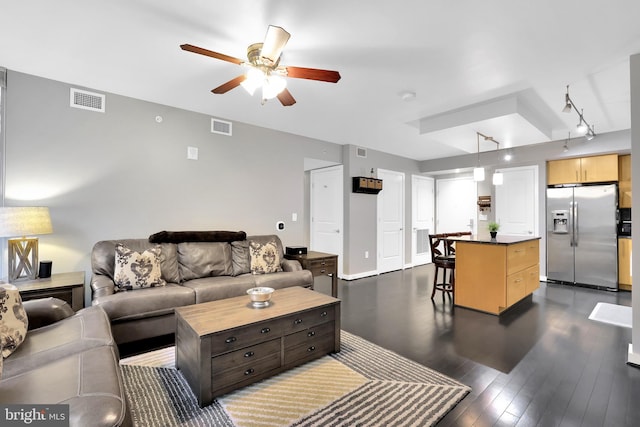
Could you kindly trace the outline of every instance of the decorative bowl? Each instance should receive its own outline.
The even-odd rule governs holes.
[[[253,307],[260,308],[267,307],[271,298],[274,289],[269,287],[257,287],[246,290],[248,294],[251,300]]]

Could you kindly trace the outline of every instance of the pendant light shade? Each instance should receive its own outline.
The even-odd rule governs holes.
[[[485,172],[484,168],[480,167],[476,167],[473,171],[474,181],[478,182],[480,181],[484,181],[485,177]]]
[[[502,173],[498,171],[496,171],[493,175],[492,179],[493,185],[497,185],[495,186],[502,185],[503,183],[503,178],[504,178]]]

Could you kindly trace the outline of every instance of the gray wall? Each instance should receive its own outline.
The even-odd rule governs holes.
[[[107,93],[105,114],[68,107],[70,85],[9,70],[6,96],[6,158],[5,177],[6,205],[42,205],[50,207],[54,234],[40,236],[40,259],[52,259],[54,272],[85,270],[89,280],[91,247],[99,240],[147,236],[160,230],[243,230],[250,234],[278,233],[285,245],[302,244],[307,241],[308,184],[303,167],[304,157],[342,163],[342,146],[235,122],[232,137],[210,133],[210,116]],[[199,160],[187,160],[187,146],[199,147]],[[284,232],[275,232],[278,219],[286,222]],[[291,213],[298,213],[298,222],[291,222]],[[156,123],[155,116],[162,116],[163,122]]]
[[[369,176],[373,167],[375,176],[378,169],[383,169],[405,173],[405,225],[404,229],[405,265],[411,264],[411,227],[412,201],[411,174],[420,174],[418,161],[391,155],[376,150],[368,149],[366,158],[356,156],[357,145],[344,145],[343,150],[343,156],[345,167],[345,186],[344,190],[345,202],[345,217],[346,229],[344,246],[345,258],[345,275],[358,275],[376,271],[377,237],[377,195],[352,193],[352,177],[359,176]],[[369,252],[369,258],[364,257],[365,250]]]

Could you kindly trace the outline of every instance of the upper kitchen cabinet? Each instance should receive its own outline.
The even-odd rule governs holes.
[[[547,185],[589,183],[618,181],[618,154],[616,154],[556,160],[547,162]]]
[[[632,200],[631,170],[631,155],[621,155],[618,160],[619,162],[619,208],[631,208]]]

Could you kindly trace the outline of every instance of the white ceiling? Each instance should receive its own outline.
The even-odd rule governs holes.
[[[597,134],[630,128],[629,56],[640,52],[640,2],[636,0],[540,0],[536,1],[412,0],[393,2],[385,0],[266,1],[156,0],[34,0],[4,2],[0,11],[0,67],[208,114],[215,117],[243,122],[337,143],[358,145],[414,159],[423,160],[476,152],[476,131],[493,137],[505,147],[565,139],[579,121],[576,113],[563,114],[565,87],[569,83],[571,96]],[[288,88],[298,103],[285,108],[275,99],[262,106],[258,94],[251,98],[240,86],[224,95],[213,95],[210,90],[242,73],[242,67],[181,50],[178,45],[188,43],[243,59],[248,45],[263,40],[268,24],[284,27],[291,35],[280,64],[336,70],[343,76],[337,84],[288,78]],[[400,94],[409,90],[417,96],[406,102]],[[495,143],[483,143],[480,150],[495,150]]]

